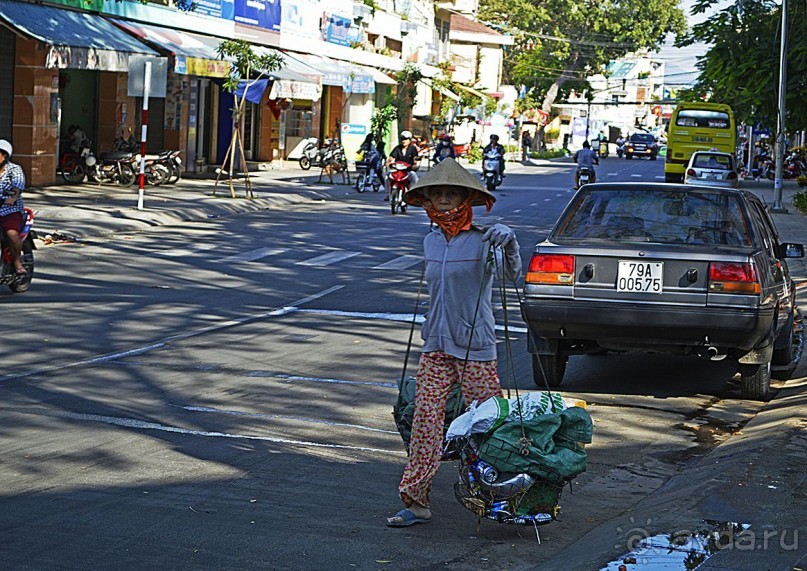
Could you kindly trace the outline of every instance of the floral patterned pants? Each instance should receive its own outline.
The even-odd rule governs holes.
[[[467,405],[476,400],[482,401],[493,396],[503,396],[497,371],[497,361],[468,361],[463,374],[464,361],[438,351],[421,354],[417,377],[415,407],[410,445],[410,456],[399,487],[401,498],[406,506],[410,506],[413,501],[428,508],[432,480],[438,469],[442,454],[446,404],[451,387],[462,378],[462,391]]]

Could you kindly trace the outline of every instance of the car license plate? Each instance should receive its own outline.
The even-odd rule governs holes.
[[[626,261],[620,259],[616,287],[618,292],[652,293],[661,294],[663,281],[663,262]]]

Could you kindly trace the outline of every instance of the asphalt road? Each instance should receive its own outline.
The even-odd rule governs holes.
[[[397,483],[406,458],[390,413],[406,350],[419,277],[421,240],[429,225],[420,210],[393,216],[379,194],[370,193],[329,201],[45,248],[38,252],[35,284],[27,294],[3,299],[17,348],[4,355],[0,397],[0,566],[11,569],[210,569],[492,569],[565,568],[555,557],[596,526],[622,516],[630,529],[630,508],[666,483],[687,464],[739,430],[763,405],[741,400],[731,365],[664,356],[609,355],[572,357],[563,386],[564,398],[587,400],[595,425],[595,441],[589,448],[589,469],[564,493],[560,520],[540,529],[540,545],[533,530],[477,521],[453,499],[454,464],[443,465],[433,491],[434,523],[402,530],[385,528],[382,519],[398,510]],[[572,193],[572,165],[560,163],[547,167],[512,166],[491,215],[476,217],[483,224],[504,221],[516,229],[526,265],[532,245],[548,232]],[[511,389],[534,390],[515,288],[508,290],[510,351],[501,330],[501,361],[509,354],[512,372],[502,367],[503,384]],[[599,169],[600,180],[660,180],[664,162],[606,159]],[[614,523],[614,544],[626,541],[621,527]]]

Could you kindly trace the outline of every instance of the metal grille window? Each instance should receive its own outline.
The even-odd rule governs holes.
[[[312,136],[312,124],[313,114],[311,111],[297,110],[291,110],[287,112],[286,137],[298,137],[307,138]]]

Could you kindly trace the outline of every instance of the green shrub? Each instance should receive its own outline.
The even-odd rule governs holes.
[[[798,186],[802,188],[807,187],[807,175],[801,175],[797,177],[796,181],[798,185]]]
[[[550,149],[542,151],[534,152],[530,153],[531,158],[549,159],[568,156],[569,153],[567,149]]]
[[[796,209],[803,213],[807,214],[807,192],[803,191],[799,191],[793,195],[793,204]]]
[[[469,149],[468,153],[468,157],[469,163],[473,164],[477,162],[481,161],[483,155],[481,146],[476,144],[472,144]]]

